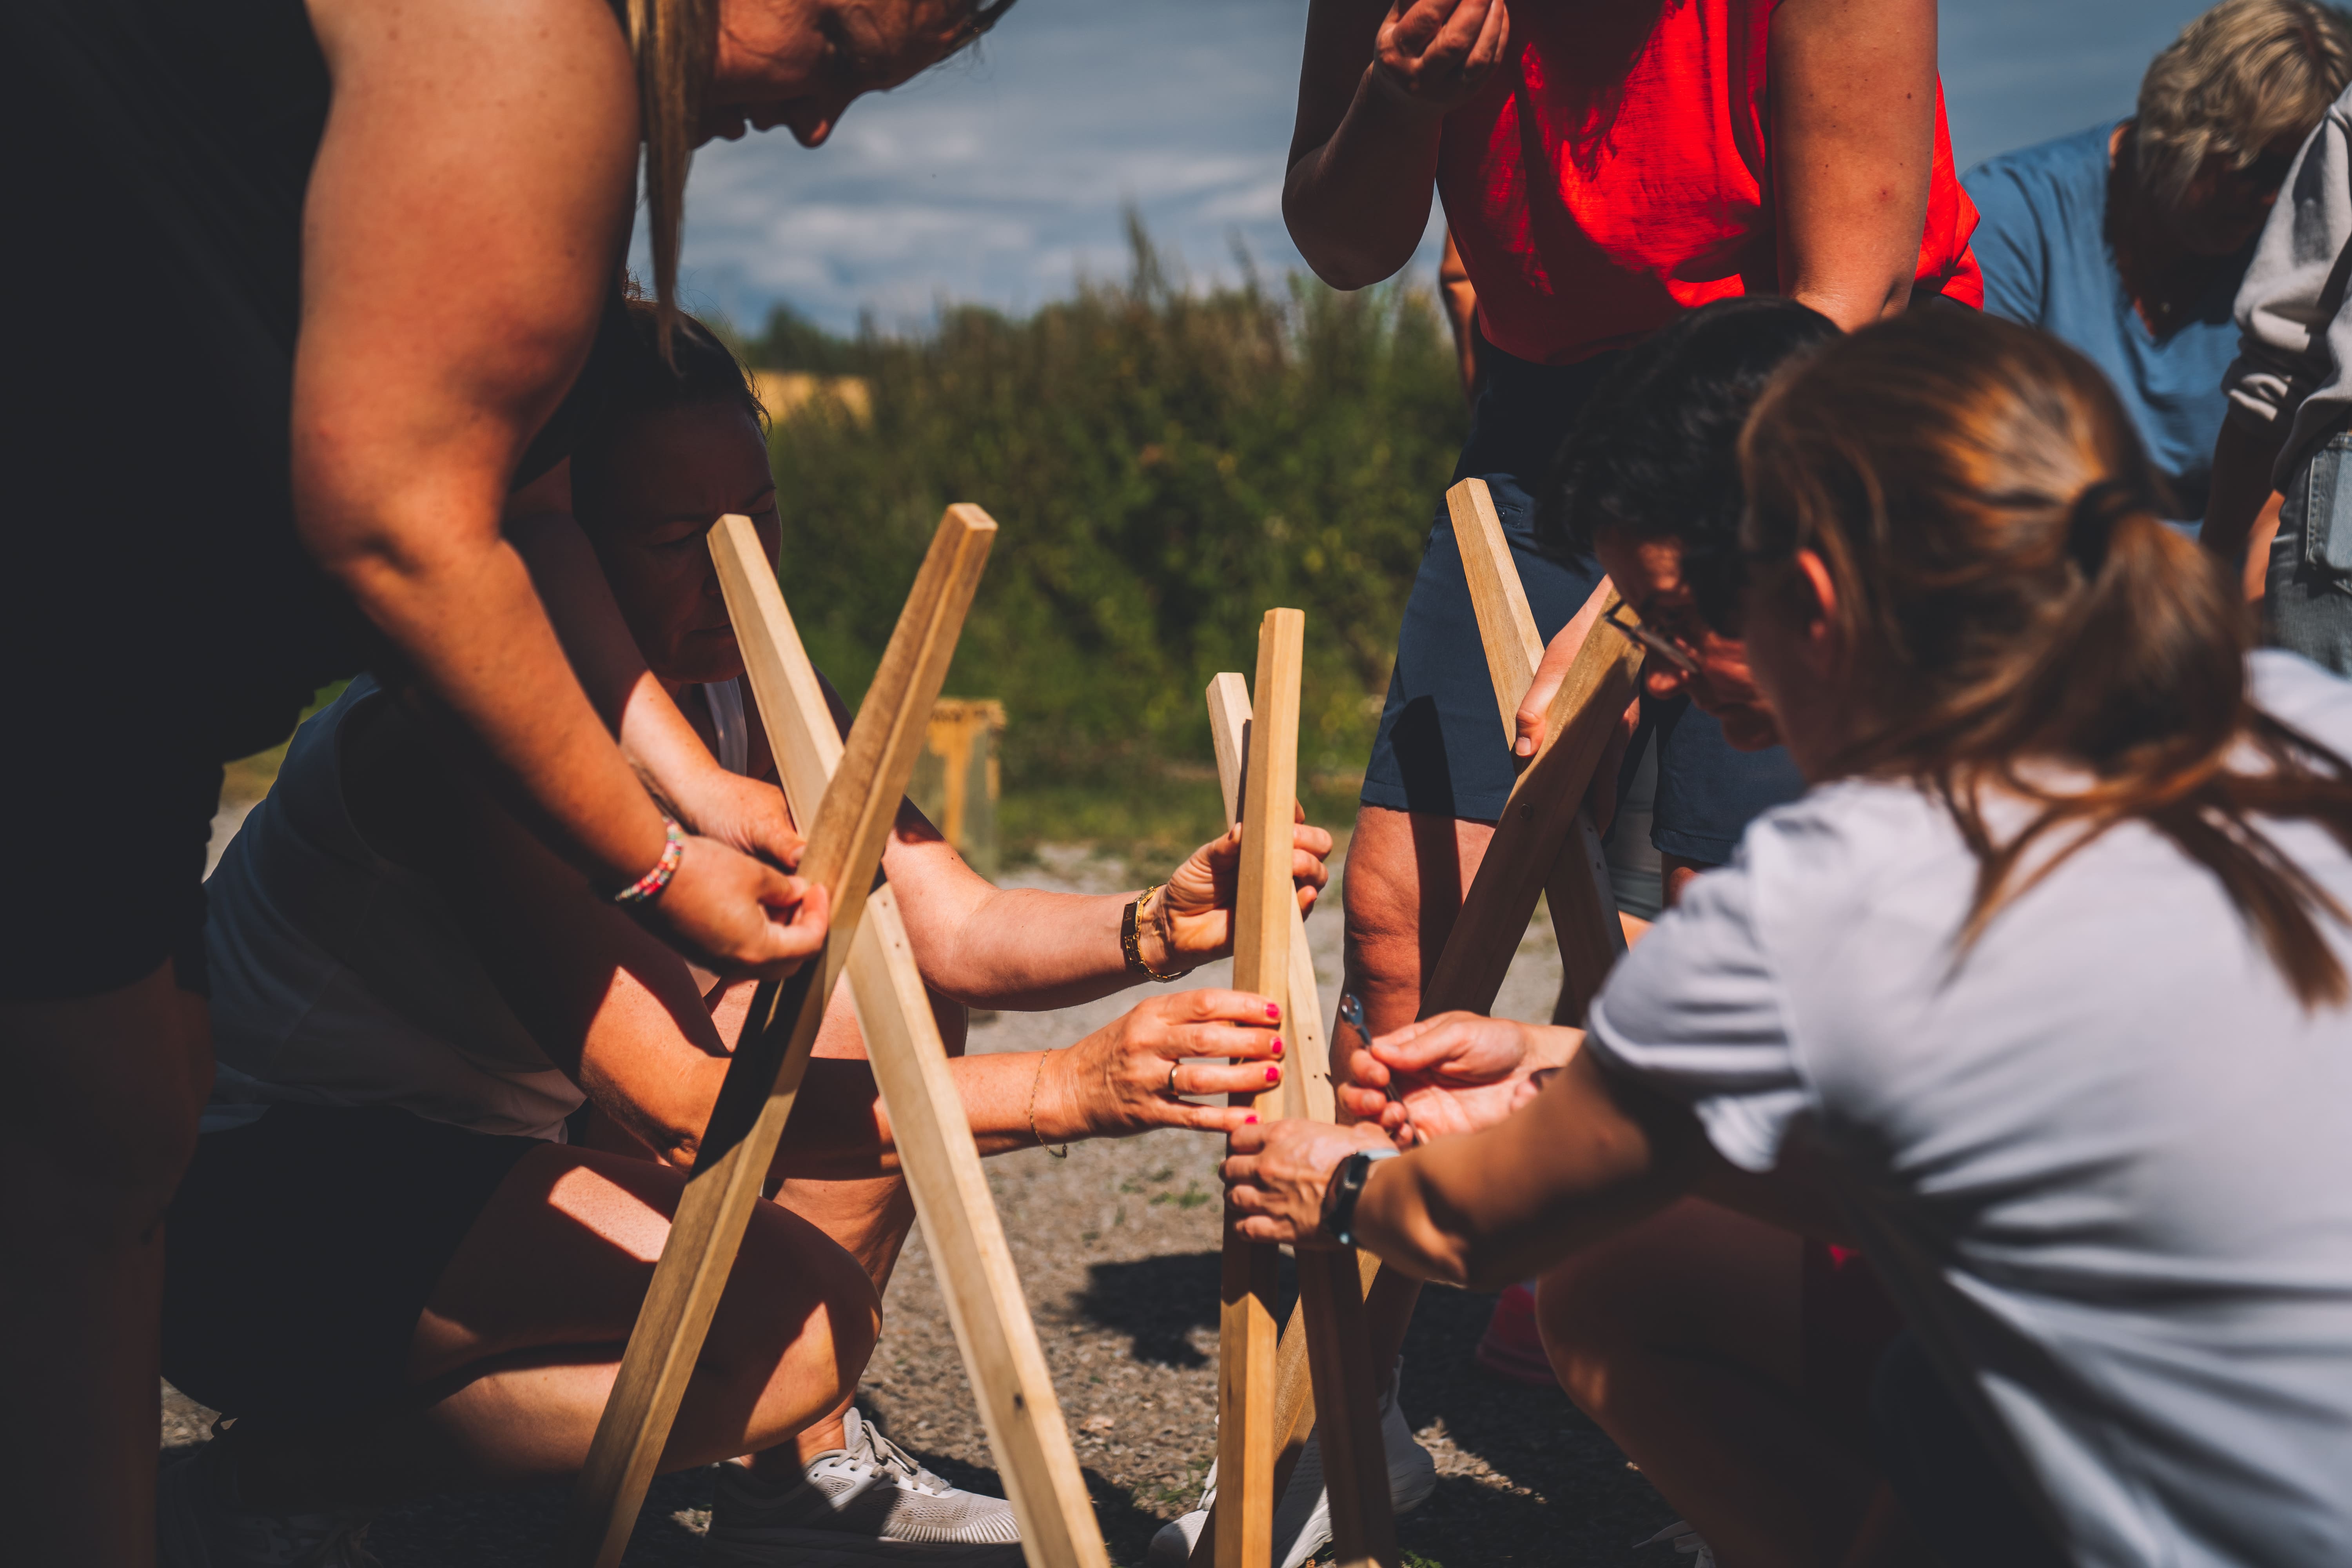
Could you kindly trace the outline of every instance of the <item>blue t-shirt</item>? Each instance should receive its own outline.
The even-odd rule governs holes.
[[[2105,232],[2110,142],[2116,121],[1997,157],[1970,169],[1962,181],[1981,218],[1971,243],[1983,274],[1987,311],[2052,332],[2091,358],[2111,380],[2155,464],[2171,479],[2185,518],[2201,517],[2209,490],[2212,451],[2227,407],[2221,384],[2239,346],[2232,306],[2253,247],[2224,265],[2180,326],[2166,338],[2156,338],[2133,307]]]

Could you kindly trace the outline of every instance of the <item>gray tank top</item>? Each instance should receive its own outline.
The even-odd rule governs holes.
[[[373,679],[364,676],[297,732],[271,793],[250,812],[208,882],[207,942],[216,1073],[202,1127],[208,1132],[249,1123],[272,1103],[397,1106],[431,1120],[478,1131],[562,1141],[565,1118],[583,1103],[580,1089],[549,1060],[484,970],[448,902],[433,881],[373,852],[352,824],[342,797],[340,745],[344,726],[367,704],[385,700]],[[739,684],[705,687],[720,763],[733,773],[747,771],[748,732]]]

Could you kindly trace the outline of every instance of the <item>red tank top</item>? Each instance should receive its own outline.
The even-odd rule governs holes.
[[[1779,290],[1777,245],[1769,188],[1767,40],[1774,0],[1559,0],[1512,8],[1512,54],[1480,95],[1445,120],[1437,186],[1475,294],[1485,336],[1506,353],[1542,363],[1569,363],[1644,337],[1682,311],[1724,297]],[[1930,197],[1916,273],[1917,289],[1981,307],[1982,281],[1968,243],[1978,216],[1956,177],[1939,83]]]

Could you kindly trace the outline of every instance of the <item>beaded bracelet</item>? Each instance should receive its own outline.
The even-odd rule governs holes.
[[[664,848],[655,866],[634,883],[612,895],[614,903],[625,905],[649,901],[658,896],[668,885],[681,863],[685,848],[685,836],[679,823],[665,815],[666,840]]]

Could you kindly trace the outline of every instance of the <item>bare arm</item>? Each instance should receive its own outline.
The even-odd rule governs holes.
[[[1313,0],[1283,204],[1288,232],[1317,275],[1337,289],[1360,289],[1390,278],[1409,261],[1428,224],[1444,114],[1479,90],[1508,47],[1508,18],[1504,0],[1398,0],[1392,8],[1377,0]]]
[[[1771,19],[1769,38],[1774,181],[1778,190],[1782,290],[1851,331],[1900,310],[1909,299],[1927,213],[1937,101],[1937,13],[1934,0],[1783,0]]]
[[[2216,442],[2208,507],[2200,536],[2202,545],[2238,571],[2248,602],[2257,602],[2263,596],[2270,542],[2276,530],[2283,496],[2272,489],[2272,478],[2286,422],[2275,420],[2267,431],[2256,432],[2233,416],[2225,418]]]
[[[909,806],[886,854],[885,867],[898,893],[909,940],[927,982],[967,1005],[1028,1011],[1057,1008],[1114,994],[1142,980],[1127,967],[1121,939],[1122,915],[1134,892],[1091,896],[996,887],[980,876]],[[1230,953],[1239,845],[1232,834],[1202,847],[1175,870],[1139,914],[1139,952],[1144,963],[1161,973],[1187,971]],[[1293,872],[1302,910],[1311,910],[1328,876],[1323,860],[1333,846],[1329,834],[1302,823],[1294,828]]]
[[[626,234],[636,135],[631,60],[609,10],[592,0],[314,0],[312,16],[333,80],[333,103],[308,192],[291,437],[296,522],[306,545],[360,605],[564,858],[607,891],[634,880],[663,854],[663,822],[567,667],[520,557],[499,532],[507,485],[524,444],[553,409],[583,359]],[[797,885],[700,840],[647,917],[667,938],[729,970],[773,969],[806,952],[822,933],[782,921]]]

